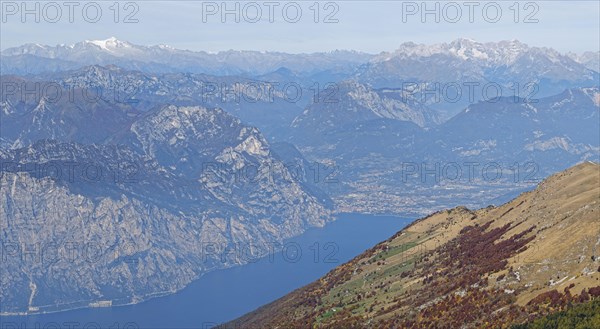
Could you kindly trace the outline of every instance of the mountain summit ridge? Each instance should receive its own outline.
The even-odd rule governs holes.
[[[552,48],[532,46],[517,40],[503,40],[496,42],[480,42],[466,38],[459,38],[447,43],[425,44],[418,44],[414,42],[404,42],[395,50],[371,54],[354,50],[336,50],[325,52],[288,53],[275,51],[225,50],[215,52],[181,49],[166,44],[148,45],[140,45],[112,36],[106,39],[85,40],[71,44],[44,45],[35,43],[28,43],[0,51],[4,61],[3,72],[16,72],[15,66],[32,61],[31,55],[39,60],[53,61],[46,69],[36,67],[37,73],[50,71],[59,67],[73,69],[83,65],[102,64],[114,64],[133,69],[144,68],[153,72],[173,72],[185,69],[192,72],[230,74],[248,73],[263,74],[277,70],[280,66],[287,66],[296,71],[312,71],[343,70],[349,73],[361,65],[384,63],[394,59],[416,59],[444,55],[457,60],[481,63],[485,62],[487,66],[520,66],[519,61],[530,62],[521,59],[527,56],[547,60],[558,68],[566,67],[571,68],[584,64],[590,69],[597,71],[598,56],[590,51],[581,55],[570,53],[562,53]],[[225,60],[230,63],[229,67],[222,66]],[[32,62],[27,66],[35,66]]]

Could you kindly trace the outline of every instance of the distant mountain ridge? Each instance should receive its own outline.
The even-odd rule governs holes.
[[[167,45],[142,46],[112,37],[104,40],[87,40],[69,45],[62,44],[54,46],[30,44],[4,49],[1,53],[3,60],[2,69],[3,73],[32,74],[77,68],[87,65],[117,65],[125,68],[155,73],[186,72],[226,75],[248,74],[259,75],[273,72],[283,67],[305,75],[326,72],[333,74],[344,72],[344,77],[350,77],[357,68],[361,81],[372,83],[374,87],[399,87],[381,84],[388,75],[383,75],[379,80],[369,77],[376,71],[380,73],[378,66],[385,64],[388,69],[395,62],[417,65],[424,59],[450,61],[450,67],[463,67],[467,78],[474,78],[483,73],[475,64],[484,67],[509,67],[509,73],[521,73],[527,70],[539,70],[543,64],[548,70],[540,78],[577,80],[587,80],[590,73],[582,69],[583,65],[597,72],[598,53],[589,52],[578,54],[562,54],[552,48],[531,47],[516,40],[483,43],[461,37],[449,43],[427,45],[410,42],[403,43],[395,50],[374,55],[351,50],[338,50],[330,52],[295,54],[275,52],[229,50],[215,53],[177,49]],[[424,75],[422,80],[444,82],[441,73],[448,73],[439,66],[436,75],[425,78],[435,72],[421,71]],[[419,78],[411,73],[421,66],[399,70],[399,78],[409,80]],[[446,77],[455,80],[453,73]],[[36,61],[46,63],[41,66]],[[365,68],[358,69],[365,63]]]
[[[411,59],[420,60],[429,59],[433,60],[446,58],[451,59],[451,64],[463,62],[466,68],[474,65],[473,70],[459,73],[468,74],[477,73],[485,75],[485,71],[474,71],[477,66],[481,68],[492,67],[505,67],[510,69],[513,74],[523,70],[539,70],[542,65],[546,65],[546,71],[539,75],[540,79],[546,77],[557,79],[575,79],[577,74],[585,73],[580,79],[590,79],[589,72],[578,65],[578,61],[590,57],[588,53],[580,57],[574,54],[562,54],[552,48],[540,47],[532,47],[517,40],[481,43],[471,39],[458,39],[448,43],[443,43],[430,45],[418,44],[411,42],[404,43],[396,50],[392,52],[384,52],[372,58],[369,63],[376,64]],[[569,72],[569,68],[576,68],[576,71]],[[445,81],[442,79],[435,79],[434,81]],[[526,68],[526,64],[531,66]]]
[[[568,55],[576,61],[597,72],[600,72],[600,51],[595,52],[589,51],[579,54],[571,53]]]
[[[597,87],[600,83],[600,69],[593,67],[587,59],[582,59],[576,55],[562,54],[552,48],[531,47],[516,40],[484,43],[468,39],[459,39],[448,43],[426,45],[409,42],[402,45],[395,52],[385,52],[372,58],[369,62],[359,67],[354,76],[360,82],[369,84],[375,88],[396,87],[416,85],[415,95],[421,95],[425,100],[424,104],[443,111],[452,116],[471,103],[499,96],[515,95],[519,97],[533,96],[539,98],[561,93],[564,89],[586,87]]]
[[[373,55],[352,51],[337,51],[325,53],[303,54],[289,54],[277,52],[242,51],[225,51],[217,53],[211,53],[200,51],[179,50],[169,46],[163,45],[147,46],[137,45],[111,37],[105,40],[88,40],[70,45],[61,45],[51,46],[35,44],[26,44],[22,46],[6,49],[1,52],[3,63],[2,72],[7,73],[15,73],[19,74],[36,73],[51,71],[52,65],[46,68],[40,67],[18,67],[18,65],[26,63],[33,57],[43,59],[62,69],[74,69],[73,62],[80,66],[91,65],[104,65],[113,64],[129,69],[140,70],[153,73],[184,72],[230,75],[245,73],[250,74],[265,74],[276,70],[281,67],[286,67],[292,70],[308,73],[330,70],[346,70],[355,65],[366,61]]]
[[[311,100],[309,87],[294,81],[294,85],[304,90],[304,96],[299,100],[287,98],[282,87],[270,87],[277,81],[255,79],[236,76],[228,77],[188,73],[173,73],[155,74],[125,69],[111,65],[105,66],[93,65],[67,71],[26,76],[5,75],[1,77],[5,87],[3,96],[5,112],[14,111],[13,107],[22,106],[25,102],[30,110],[36,107],[39,100],[44,97],[46,106],[64,111],[75,106],[82,108],[89,107],[88,115],[96,107],[106,107],[115,117],[105,117],[97,119],[111,121],[121,117],[125,120],[132,115],[137,115],[160,104],[169,104],[185,106],[199,105],[223,108],[248,124],[256,126],[269,136],[278,136],[278,132],[286,130],[289,124],[302,110],[302,106]],[[29,86],[37,84],[41,86],[37,92],[21,97],[24,84]],[[12,92],[8,92],[9,85],[16,87]],[[7,129],[7,133],[17,126]],[[132,113],[125,114],[126,109]]]
[[[409,42],[401,44],[399,48],[392,52],[384,52],[371,60],[373,62],[378,62],[390,60],[395,57],[430,57],[434,55],[442,54],[451,55],[465,60],[480,61],[485,61],[492,65],[511,65],[524,53],[534,50],[549,56],[555,61],[559,61],[562,55],[555,50],[550,48],[545,48],[531,47],[517,40],[505,40],[497,42],[478,42],[472,39],[464,38],[460,38],[448,43],[441,43],[428,45]]]

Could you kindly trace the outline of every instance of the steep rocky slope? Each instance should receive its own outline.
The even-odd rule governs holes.
[[[36,129],[23,129],[17,141],[8,139],[6,144],[20,147],[0,148],[0,237],[3,257],[0,278],[0,313],[34,313],[97,305],[134,303],[155,296],[174,292],[207,271],[245,263],[265,254],[284,239],[301,234],[309,227],[321,226],[331,219],[330,212],[315,187],[307,188],[306,177],[294,176],[282,159],[273,153],[267,141],[257,129],[246,125],[222,110],[197,107],[160,106],[122,121],[112,118],[117,127],[93,120],[93,115],[74,105],[70,109],[77,112],[47,110],[33,121],[21,120],[25,128],[37,124],[48,129],[45,133],[59,140],[40,139]],[[102,143],[81,143],[76,141],[86,133]],[[118,107],[103,104],[102,110],[118,111]],[[12,118],[19,116],[21,107],[13,107]],[[72,126],[52,123],[70,121]],[[77,126],[79,131],[68,129]]]
[[[600,296],[600,165],[586,162],[550,177],[536,188],[499,207],[489,207],[474,211],[461,207],[438,212],[419,220],[390,238],[312,283],[231,323],[246,328],[487,328],[505,327],[532,319]]]

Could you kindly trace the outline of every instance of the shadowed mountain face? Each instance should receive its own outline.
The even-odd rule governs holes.
[[[599,118],[600,92],[597,88],[583,88],[569,89],[553,96],[536,99],[527,99],[516,97],[502,97],[478,102],[468,107],[446,122],[441,122],[436,112],[423,105],[412,94],[399,90],[382,89],[375,90],[355,82],[344,82],[335,102],[327,102],[325,98],[309,106],[293,122],[290,140],[306,150],[308,155],[314,157],[325,157],[331,154],[354,158],[359,157],[362,153],[353,151],[358,148],[371,149],[371,153],[393,156],[399,155],[401,150],[407,147],[405,138],[410,136],[417,146],[407,146],[416,151],[420,151],[419,158],[429,158],[494,160],[536,158],[535,154],[553,150],[586,159],[593,156],[598,150],[599,133],[596,124]],[[376,146],[369,142],[370,138],[380,141]],[[365,142],[359,142],[358,136],[365,138]],[[403,158],[412,160],[409,155],[403,154]]]
[[[2,123],[11,122],[19,127],[3,135],[5,145],[12,145],[0,152],[2,164],[0,230],[4,246],[9,246],[2,268],[2,313],[15,313],[60,310],[91,305],[99,300],[123,304],[177,291],[206,271],[245,263],[267,252],[272,246],[313,226],[323,226],[330,218],[326,199],[316,186],[309,187],[307,177],[294,175],[284,157],[273,154],[268,143],[257,129],[241,124],[239,120],[221,110],[197,107],[160,106],[140,112],[129,106],[120,107],[106,102],[97,103],[92,111],[83,111],[75,102],[65,106],[47,106],[42,102],[32,109],[26,104],[3,103]],[[222,251],[239,245],[252,246],[250,254],[220,256]]]
[[[435,204],[437,210],[463,203],[471,207],[480,207],[507,201],[522,191],[531,187],[542,178],[584,160],[599,161],[600,135],[598,128],[600,97],[599,88],[584,88],[570,89],[553,96],[536,99],[525,99],[517,97],[504,97],[481,101],[469,106],[451,119],[436,125],[433,119],[435,111],[415,100],[414,95],[384,89],[374,90],[357,83],[349,83],[350,91],[341,90],[337,104],[314,103],[293,121],[290,139],[308,159],[329,164],[336,169],[341,184],[326,186],[339,207],[345,211],[390,213],[415,212],[423,215],[431,211],[431,203]],[[417,118],[428,118],[424,126]]]
[[[273,138],[281,137],[295,117],[301,113],[303,106],[311,101],[310,86],[306,86],[300,82],[294,82],[290,88],[290,94],[296,89],[305,91],[300,97],[286,94],[284,85],[277,85],[277,81],[252,79],[234,76],[222,77],[199,74],[184,73],[152,74],[126,70],[115,66],[99,66],[93,65],[70,71],[42,74],[28,77],[2,76],[2,105],[5,109],[5,120],[17,120],[14,124],[6,125],[7,129],[4,134],[12,138],[12,134],[24,133],[18,118],[10,115],[18,109],[20,117],[27,116],[25,124],[33,119],[29,117],[42,116],[45,108],[49,108],[54,112],[60,111],[84,124],[100,120],[101,126],[109,130],[111,126],[120,127],[126,121],[131,122],[135,116],[161,104],[169,104],[181,106],[191,106],[200,105],[211,108],[216,107],[221,108],[241,119],[244,123],[255,126]],[[55,123],[64,126],[71,126],[72,130],[86,131],[85,126],[73,126],[71,121]],[[77,134],[71,137],[81,141],[94,137],[101,140],[107,136],[81,136]],[[52,127],[31,127],[41,134]],[[99,109],[107,111],[98,114]],[[36,120],[38,124],[44,120]],[[90,120],[82,121],[83,117]]]
[[[586,162],[550,177],[536,188],[499,207],[489,207],[474,211],[461,207],[438,212],[417,221],[385,241],[335,269],[322,278],[225,326],[239,326],[251,328],[439,328],[443,327],[458,328],[504,327],[536,318],[574,304],[600,297],[600,262],[598,258],[600,243],[600,164]]]
[[[507,97],[472,105],[448,121],[432,130],[432,138],[437,148],[430,153],[448,159],[499,161],[516,161],[531,160],[541,164],[552,163],[569,163],[566,158],[594,159],[597,155],[600,137],[597,123],[600,118],[600,91],[596,88],[583,88],[581,89],[569,89],[557,95],[532,101],[519,98]]]

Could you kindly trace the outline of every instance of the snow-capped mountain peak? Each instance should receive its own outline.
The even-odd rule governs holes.
[[[428,45],[411,42],[407,42],[400,45],[398,49],[391,53],[385,52],[374,58],[374,62],[388,61],[393,58],[428,57],[439,54],[452,56],[464,60],[483,61],[487,61],[494,64],[499,64],[508,65],[512,63],[522,54],[532,49],[534,49],[517,40],[508,40],[497,42],[482,43],[468,38],[460,38],[448,43],[441,43]],[[550,51],[548,48],[544,50]]]
[[[478,59],[487,60],[490,56],[486,50],[485,46],[471,39],[465,39],[461,38],[456,40],[452,42],[448,45],[448,51],[455,56],[459,57],[466,60],[471,58]]]
[[[110,51],[111,51],[118,48],[131,48],[132,46],[129,42],[123,41],[118,40],[116,37],[110,37],[110,38],[103,40],[87,40],[83,42],[86,44],[91,44],[96,46],[103,50]]]

